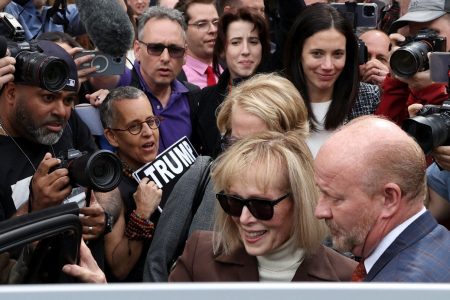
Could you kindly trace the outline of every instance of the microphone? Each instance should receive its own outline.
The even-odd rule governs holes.
[[[126,12],[118,2],[119,0],[76,0],[76,4],[78,8],[81,22],[83,22],[87,33],[95,45],[100,51],[115,57],[120,56],[124,56],[132,46],[134,39],[134,29]]]

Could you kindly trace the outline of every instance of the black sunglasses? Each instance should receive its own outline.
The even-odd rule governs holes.
[[[166,45],[159,43],[146,43],[140,40],[137,42],[141,43],[146,46],[147,53],[150,55],[155,56],[160,56],[165,49],[167,48],[168,50],[169,56],[173,58],[179,58],[183,57],[185,52],[185,48],[175,45]]]
[[[225,213],[231,216],[240,217],[244,206],[246,206],[254,217],[261,220],[270,220],[273,216],[274,210],[274,206],[290,196],[290,192],[284,195],[277,199],[273,200],[254,198],[243,199],[239,197],[230,195],[221,192],[216,194],[216,197]]]

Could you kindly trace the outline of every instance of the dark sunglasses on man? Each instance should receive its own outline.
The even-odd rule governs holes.
[[[222,208],[228,215],[236,217],[240,217],[244,206],[246,206],[254,217],[261,220],[269,220],[273,217],[274,211],[274,206],[290,196],[290,193],[286,193],[286,194],[274,200],[256,198],[254,197],[245,199],[239,198],[241,197],[225,194],[224,192],[216,193],[216,197],[220,204]]]
[[[155,56],[160,56],[165,49],[168,49],[169,56],[172,58],[180,58],[184,57],[185,49],[186,48],[175,45],[165,45],[161,43],[146,43],[142,41],[139,40],[138,42],[146,46],[147,53],[150,55]]]

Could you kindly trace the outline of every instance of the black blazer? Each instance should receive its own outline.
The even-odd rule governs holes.
[[[220,76],[217,84],[213,86],[207,87],[193,94],[192,97],[195,103],[197,103],[197,107],[191,111],[192,121],[192,136],[191,141],[199,154],[210,156],[214,158],[221,152],[220,141],[220,133],[217,127],[216,123],[217,109],[224,100],[228,92],[228,88],[230,81],[230,72],[226,69]]]

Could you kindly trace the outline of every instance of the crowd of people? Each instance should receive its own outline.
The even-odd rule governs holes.
[[[81,202],[79,214],[82,230],[79,264],[66,264],[60,271],[85,282],[262,281],[287,282],[291,281],[450,282],[450,145],[438,144],[428,153],[400,127],[404,120],[416,116],[426,104],[440,105],[449,98],[446,84],[433,82],[426,64],[406,77],[391,70],[390,56],[427,29],[426,46],[434,36],[444,41],[442,47],[450,51],[450,0],[356,1],[377,3],[378,26],[371,28],[355,28],[355,5],[345,4],[353,14],[351,20],[327,1],[199,0],[160,1],[112,0],[133,27],[135,34],[124,72],[106,75],[97,74],[99,66],[82,67],[95,58],[81,53],[92,45],[76,5],[51,1],[4,1],[0,1],[0,9],[16,18],[24,30],[24,39],[38,48],[42,55],[58,58],[68,72],[63,84],[56,88],[23,66],[23,60],[9,51],[0,60],[0,151],[5,159],[0,162],[0,222],[73,201]],[[111,149],[121,162],[121,180],[117,187],[104,192],[75,185],[67,168],[59,168],[62,154],[73,148],[91,154],[100,149]],[[74,110],[78,104],[91,105],[97,112],[104,132],[93,136],[80,111]],[[186,136],[196,158],[191,165],[173,155],[171,148]],[[0,283],[7,283],[20,256],[0,254]],[[136,181],[136,173],[150,164],[171,183],[164,185],[150,176]]]

